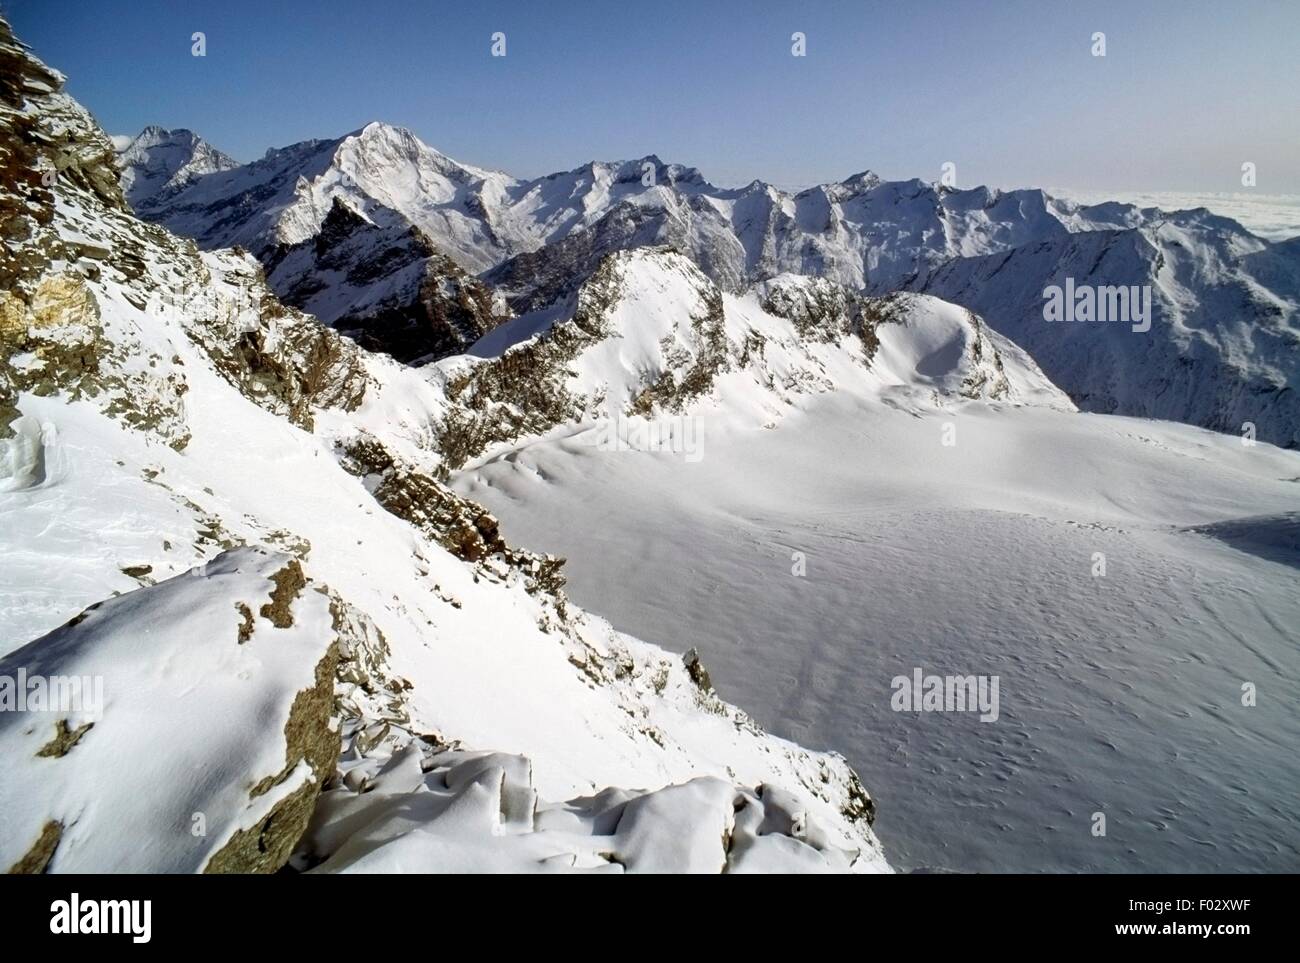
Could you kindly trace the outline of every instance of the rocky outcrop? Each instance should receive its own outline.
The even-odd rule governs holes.
[[[312,407],[357,407],[367,386],[358,351],[339,336],[277,302],[250,259],[229,253],[205,258],[193,246],[133,218],[122,196],[111,142],[79,104],[61,92],[62,77],[30,56],[0,21],[0,58],[5,66],[0,97],[0,234],[10,243],[0,246],[0,431],[5,436],[17,414],[16,399],[21,392],[92,400],[102,411],[180,450],[189,440],[184,398],[189,388],[179,344],[166,351],[141,339],[139,325],[127,324],[105,330],[95,289],[101,278],[115,282],[132,308],[142,313],[169,312],[180,318],[188,335],[251,400],[309,428]],[[55,187],[75,201],[56,212]]]
[[[0,752],[6,760],[0,785],[8,832],[0,842],[0,863],[22,871],[274,872],[283,866],[306,826],[321,787],[334,773],[341,738],[333,719],[343,640],[328,590],[309,581],[296,560],[258,550],[240,548],[188,573],[97,604],[64,626],[0,659],[0,676],[75,681],[48,688],[43,704],[27,703],[23,712],[0,712]],[[262,609],[243,641],[235,640],[241,610]],[[175,773],[194,773],[196,778],[176,780]]]
[[[787,275],[758,284],[755,288],[762,306],[769,314],[789,320],[800,337],[812,342],[834,343],[849,335],[856,335],[868,346],[867,361],[874,351],[874,327],[886,317],[883,299],[868,298],[842,285],[823,279],[808,279]]]
[[[400,221],[385,227],[372,222],[336,196],[315,238],[266,250],[262,255],[271,285],[284,301],[311,313],[369,350],[385,353],[404,363],[422,363],[462,352],[508,316],[489,286],[467,274],[416,227]]]
[[[273,873],[285,865],[307,826],[321,788],[334,773],[341,746],[339,733],[332,724],[335,705],[336,672],[339,662],[339,644],[336,640],[315,667],[315,685],[297,692],[282,733],[286,747],[285,766],[277,773],[263,778],[250,790],[250,800],[255,800],[288,781],[303,764],[309,767],[313,778],[304,782],[274,806],[270,812],[253,826],[240,829],[203,866],[204,873]],[[285,616],[291,611],[287,602],[281,602]],[[277,627],[289,626],[272,620]],[[303,579],[300,568],[295,578]]]
[[[218,305],[209,323],[189,326],[188,332],[207,353],[220,373],[253,402],[288,419],[306,430],[312,430],[314,408],[338,408],[350,412],[361,404],[369,383],[362,354],[346,339],[296,311],[286,308],[262,285],[260,273],[246,261],[226,275],[248,290],[248,301],[239,300],[232,306]]]
[[[581,228],[545,247],[516,255],[485,274],[484,279],[503,292],[513,309],[520,314],[539,310],[570,297],[596,272],[602,262],[614,251],[664,245],[668,242],[664,212],[625,202],[612,209],[593,225]]]
[[[501,574],[502,569],[522,574],[527,591],[548,596],[561,616],[565,613],[567,602],[562,591],[565,580],[561,570],[565,560],[549,555],[540,555],[511,547],[500,534],[498,520],[479,505],[453,492],[440,481],[392,453],[382,442],[370,435],[359,434],[340,447],[340,462],[346,470],[366,480],[374,497],[386,510],[408,522],[462,560],[479,566],[480,572]]]

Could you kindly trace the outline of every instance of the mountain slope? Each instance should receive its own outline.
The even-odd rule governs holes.
[[[228,250],[207,253],[132,215],[117,184],[112,145],[49,69],[30,57],[0,20],[0,147],[17,162],[0,167],[0,216],[11,244],[0,251],[0,533],[0,655],[6,676],[84,674],[102,678],[102,705],[0,713],[0,866],[31,870],[276,870],[291,854],[295,868],[741,869],[758,864],[771,868],[888,871],[871,829],[872,802],[843,759],[774,739],[716,696],[702,667],[624,635],[566,601],[558,561],[509,546],[491,515],[442,486],[433,426],[448,404],[436,378],[370,353],[275,299],[251,256]],[[304,837],[297,834],[324,787],[330,798]],[[397,825],[386,819],[396,805],[426,817]],[[217,716],[228,734],[218,745],[206,731]],[[49,186],[38,175],[45,163],[59,171]]]
[[[135,211],[145,211],[165,204],[168,198],[204,175],[236,168],[240,165],[189,130],[181,129],[168,131],[156,126],[150,126],[130,140],[119,153],[119,163],[122,169],[121,183],[127,199]]]
[[[627,443],[626,435],[649,435],[666,445],[687,444],[686,431],[747,431],[774,426],[819,394],[836,393],[877,400],[900,410],[930,410],[973,402],[1074,407],[1025,354],[966,310],[929,297],[903,294],[867,299],[829,281],[787,274],[739,296],[726,294],[681,253],[659,247],[610,254],[571,298],[547,310],[520,316],[487,334],[468,357],[448,358],[436,366],[448,406],[436,430],[443,471],[453,471],[495,449],[556,431],[566,435],[577,425],[599,425],[621,437],[605,439],[611,445]],[[672,439],[657,438],[659,429],[678,431]]]
[[[908,286],[965,305],[1029,351],[1051,377],[1085,410],[1185,421],[1239,436],[1249,422],[1258,437],[1290,448],[1300,447],[1300,276],[1294,245],[1268,245],[1226,219],[1193,210],[1141,228],[1081,233],[999,254],[951,260],[914,279]],[[1145,322],[1046,320],[1044,290],[1068,285],[1100,291],[1116,286],[1151,292],[1151,312]]]
[[[405,363],[418,363],[464,352],[511,313],[489,287],[468,274],[438,250],[418,227],[397,223],[384,227],[374,223],[336,197],[315,238],[271,249],[262,256],[270,284],[284,300],[342,331],[367,349],[384,352]]]

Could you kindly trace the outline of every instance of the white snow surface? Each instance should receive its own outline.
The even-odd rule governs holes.
[[[155,586],[105,600],[77,624],[66,626],[0,659],[0,676],[15,679],[20,669],[32,676],[101,680],[103,705],[84,699],[78,711],[33,710],[0,712],[0,742],[6,765],[0,784],[0,864],[13,865],[50,819],[64,826],[53,869],[62,872],[195,872],[238,830],[256,825],[278,801],[315,778],[304,762],[269,792],[250,798],[250,786],[286,767],[285,727],[296,692],[312,687],[314,666],[324,657],[332,639],[328,599],[311,591],[294,605],[294,625],[277,629],[263,619],[247,642],[236,644],[241,602],[256,612],[275,588],[268,577],[290,560],[287,556],[244,548]],[[62,719],[70,730],[91,726],[63,757],[38,756]],[[194,813],[203,815],[203,833],[192,833]]]
[[[693,462],[672,451],[600,450],[589,423],[487,458],[457,474],[457,489],[486,504],[530,544],[568,556],[574,598],[633,634],[654,631],[680,648],[698,647],[726,695],[750,707],[765,727],[806,744],[837,746],[878,793],[880,836],[898,867],[972,871],[1258,872],[1300,869],[1300,819],[1292,802],[1300,777],[1294,693],[1300,678],[1299,454],[1171,423],[973,402],[898,409],[870,396],[843,391],[809,395],[775,430],[761,431],[719,409],[699,409],[703,457]],[[964,712],[895,712],[890,682],[919,668],[926,674],[999,676],[1000,716],[990,724]],[[1107,816],[1105,837],[1092,835],[1095,812]],[[1258,705],[1242,704],[1245,683],[1257,687]]]

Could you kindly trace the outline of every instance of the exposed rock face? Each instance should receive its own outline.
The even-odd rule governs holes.
[[[7,874],[40,874],[45,872],[62,837],[63,825],[57,821],[51,820],[45,825],[27,853],[7,870]]]
[[[71,392],[74,397],[97,392],[95,378],[99,369],[99,352],[102,333],[98,303],[80,276],[73,272],[44,275],[35,286],[29,304],[11,292],[0,292],[0,366],[0,381],[11,395],[25,389],[44,395],[63,389]],[[9,419],[0,417],[1,432],[16,415],[16,409],[10,408]],[[22,356],[16,367],[7,361],[16,354]]]
[[[317,316],[369,350],[384,352],[405,363],[424,362],[463,352],[506,317],[489,287],[461,270],[452,260],[438,251],[428,237],[415,226],[399,223],[384,227],[374,224],[336,196],[318,234],[312,239],[271,249],[263,254],[271,285],[283,300]]]
[[[364,398],[368,382],[361,353],[345,338],[280,303],[263,284],[260,271],[246,255],[233,266],[228,266],[222,278],[236,286],[234,303],[205,304],[190,297],[185,288],[175,304],[183,318],[210,311],[208,324],[187,325],[187,333],[208,353],[219,372],[257,405],[284,416],[301,427],[311,429],[313,408],[356,409]],[[162,293],[163,304],[168,304],[166,292]]]
[[[341,746],[339,731],[331,725],[335,707],[336,674],[339,662],[339,644],[336,640],[315,668],[315,685],[296,694],[284,730],[286,753],[285,766],[278,774],[266,776],[252,788],[250,799],[261,797],[290,779],[303,763],[309,766],[313,776],[281,801],[255,825],[238,831],[204,866],[204,873],[273,873],[285,865],[306,828],[321,788],[334,773]],[[296,578],[303,578],[299,568]]]
[[[60,93],[64,78],[31,56],[14,37],[8,24],[0,22],[0,137],[4,146],[0,159],[0,237],[7,242],[0,250],[0,290],[11,294],[43,268],[44,247],[51,242],[47,228],[52,218],[53,188],[62,161],[64,173],[99,191],[102,200],[110,204],[123,204],[120,188],[103,180],[104,172],[116,172],[111,164],[102,171],[95,161],[106,159],[105,150],[111,151],[111,142],[91,136],[66,138],[69,120],[84,119],[87,131],[94,128],[87,115],[77,117],[78,106]]]
[[[192,245],[132,218],[119,188],[111,143],[78,104],[59,91],[63,79],[28,55],[4,26],[0,27],[0,55],[7,64],[0,137],[8,161],[0,171],[0,232],[11,241],[0,253],[0,437],[9,434],[20,392],[91,399],[102,411],[181,450],[190,438],[184,399],[190,387],[177,347],[144,338],[139,324],[114,318],[106,328],[96,287],[102,278],[120,285],[127,304],[139,313],[169,312],[179,318],[191,340],[209,354],[219,371],[256,403],[309,427],[312,406],[356,408],[367,384],[356,349],[347,341],[273,299],[252,259],[229,253],[204,257]],[[76,199],[57,214],[56,189]]]
[[[13,242],[31,237],[30,227],[25,231],[20,223],[25,215],[48,224],[47,206],[52,202],[51,185],[57,177],[94,193],[105,205],[125,209],[112,144],[81,105],[61,92],[65,78],[30,55],[6,22],[0,22],[0,119],[0,135],[5,143],[0,163],[0,183],[7,198],[0,208],[0,236]],[[14,202],[21,197],[33,203],[29,207]],[[11,279],[6,271],[5,288]]]
[[[521,314],[542,309],[573,295],[612,252],[642,247],[654,247],[671,243],[664,212],[625,202],[614,208],[593,225],[581,228],[541,249],[520,253],[484,274],[484,279],[502,291],[514,310]]]
[[[451,406],[438,429],[437,441],[445,469],[456,469],[494,444],[544,432],[556,425],[583,417],[594,400],[572,389],[569,366],[584,351],[606,340],[611,334],[606,315],[621,295],[620,258],[612,255],[579,288],[570,318],[549,328],[544,334],[514,347],[489,360],[453,373],[445,387]]]
[[[884,319],[873,313],[872,305],[883,304],[883,299],[866,298],[839,284],[823,279],[812,279],[794,284],[788,278],[769,281],[755,286],[763,309],[771,314],[791,321],[800,337],[816,342],[833,343],[848,335],[855,335],[868,343],[874,335],[874,326]]]
[[[456,494],[435,478],[395,455],[374,436],[360,435],[347,443],[340,455],[340,462],[345,469],[366,480],[375,498],[386,510],[408,522],[458,557],[485,570],[498,563],[523,574],[527,591],[544,593],[552,599],[558,613],[564,615],[567,603],[562,591],[564,580],[561,570],[565,559],[537,554],[511,547],[500,534],[496,518],[475,503]]]

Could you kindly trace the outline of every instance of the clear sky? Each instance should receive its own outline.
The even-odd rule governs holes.
[[[885,2],[741,0],[353,0],[0,0],[18,35],[69,78],[69,89],[115,134],[134,133],[148,123],[190,128],[241,161],[304,138],[338,136],[376,119],[400,124],[456,159],[525,176],[646,154],[699,167],[714,183],[733,186],[757,178],[797,188],[869,169],[891,178],[939,179],[943,163],[955,163],[958,185],[1047,186],[1098,190],[1239,191],[1243,161],[1256,163],[1259,192],[1300,193],[1300,0],[1140,0]],[[206,57],[191,56],[191,34],[206,33]],[[506,57],[491,57],[493,32],[506,33]],[[806,34],[806,57],[791,56],[793,32]],[[1095,32],[1106,33],[1106,57],[1091,55]]]

